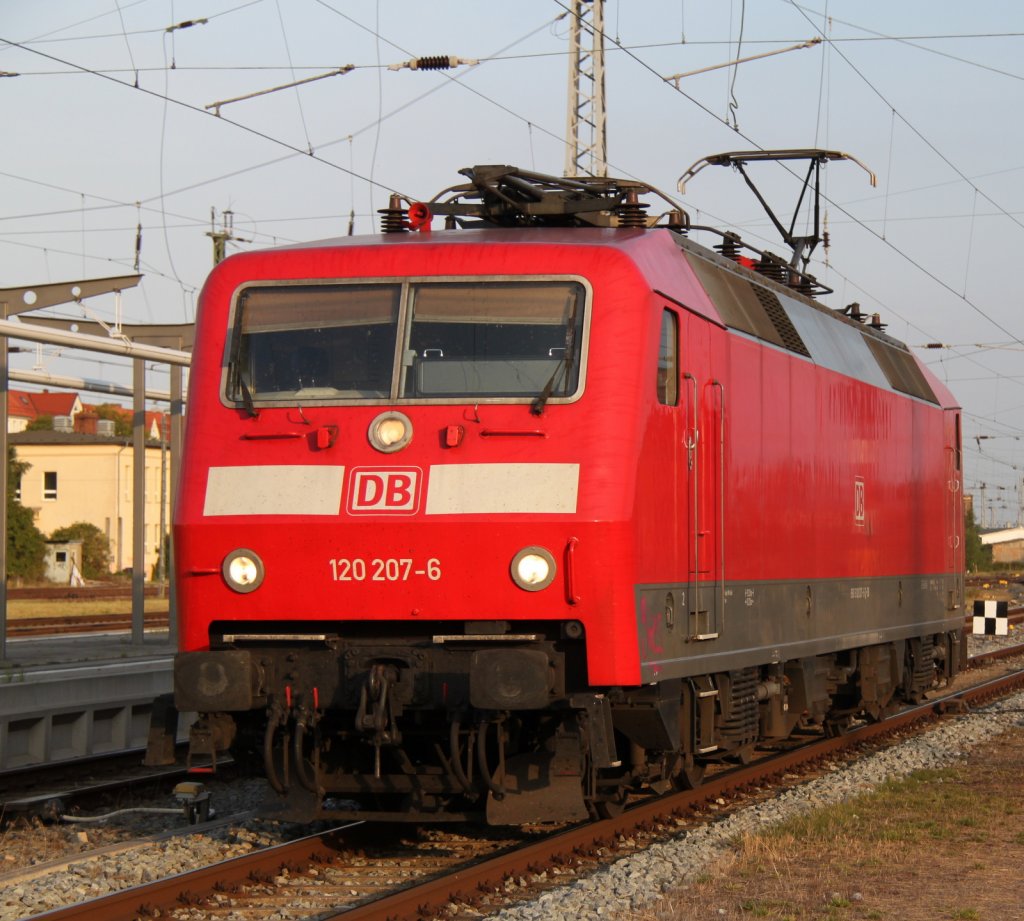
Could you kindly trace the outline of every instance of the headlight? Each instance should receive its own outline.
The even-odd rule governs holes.
[[[523,548],[512,560],[511,569],[512,578],[519,587],[527,591],[539,591],[550,585],[556,575],[556,568],[554,559],[550,552],[539,546]]]
[[[262,583],[265,573],[262,561],[256,553],[248,549],[238,549],[229,554],[224,560],[222,567],[222,574],[228,586],[236,592],[243,593],[254,591]]]
[[[381,452],[390,453],[400,450],[410,443],[413,433],[411,420],[403,413],[395,411],[387,411],[379,415],[371,422],[368,432],[368,437],[372,446]]]

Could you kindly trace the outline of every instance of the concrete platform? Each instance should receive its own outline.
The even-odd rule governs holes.
[[[172,691],[172,661],[174,650],[169,644],[166,631],[151,631],[142,644],[132,644],[130,633],[83,634],[7,640],[7,658],[0,663],[0,773],[146,748],[153,700]]]

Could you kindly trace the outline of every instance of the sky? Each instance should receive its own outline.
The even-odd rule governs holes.
[[[0,104],[5,126],[0,157],[0,288],[135,273],[145,278],[119,300],[126,323],[189,323],[214,250],[208,232],[232,214],[231,252],[342,235],[375,232],[390,191],[423,200],[460,181],[460,167],[501,162],[560,176],[564,169],[568,92],[568,0],[432,0],[0,0]],[[648,182],[678,199],[696,223],[736,230],[755,246],[787,252],[756,201],[734,170],[708,167],[677,193],[678,178],[703,156],[724,151],[816,147],[848,152],[877,175],[877,186],[851,161],[828,164],[822,184],[830,249],[819,247],[808,270],[835,291],[822,302],[837,309],[856,301],[911,347],[951,389],[964,408],[965,486],[985,527],[1021,524],[1024,468],[1024,313],[1016,273],[1024,247],[1024,5],[1016,0],[806,0],[605,0],[608,173]],[[128,382],[124,362],[45,348],[12,355],[12,368]],[[800,186],[793,169],[764,164],[750,169],[777,212],[791,218]],[[111,322],[118,307],[111,295],[43,313]],[[820,44],[673,80],[669,77],[814,40]],[[444,71],[401,66],[426,55],[451,55],[470,62]],[[166,377],[156,368],[149,385],[166,390]],[[321,79],[273,92],[261,92],[323,74]]]

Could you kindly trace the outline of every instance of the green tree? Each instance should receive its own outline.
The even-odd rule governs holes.
[[[115,421],[115,436],[132,436],[132,414],[124,408],[114,404],[105,403],[95,407],[95,411],[99,419]]]
[[[38,416],[27,424],[25,431],[49,431],[53,429],[53,415],[44,414]]]
[[[58,541],[81,540],[83,544],[83,576],[88,579],[101,579],[108,578],[110,574],[110,556],[109,541],[100,528],[88,522],[81,521],[57,529],[51,534],[50,539]]]
[[[964,525],[965,555],[965,567],[968,572],[988,571],[992,569],[993,562],[992,557],[992,547],[982,544],[972,509],[971,511],[965,512]]]
[[[15,495],[23,474],[31,467],[28,463],[17,460],[14,449],[10,446],[8,454],[7,515],[7,574],[9,578],[19,578],[31,581],[42,580],[45,570],[45,538],[36,526],[33,511],[20,504]]]

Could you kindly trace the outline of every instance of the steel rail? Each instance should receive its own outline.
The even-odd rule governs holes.
[[[215,891],[221,890],[232,883],[278,875],[282,869],[303,863],[327,863],[343,847],[350,847],[372,836],[372,827],[364,823],[354,823],[313,835],[139,886],[126,889],[92,900],[48,911],[33,917],[30,921],[122,921],[137,921],[141,918],[166,916],[171,910],[199,904]]]
[[[7,635],[11,638],[48,636],[52,637],[73,634],[104,632],[126,632],[132,630],[133,622],[131,613],[123,614],[106,614],[84,615],[73,618],[33,618],[9,621]],[[144,622],[145,629],[167,629],[169,625],[169,611],[145,613]]]
[[[507,878],[534,874],[598,848],[611,846],[616,839],[692,813],[703,805],[726,794],[737,794],[772,777],[820,762],[842,750],[873,741],[944,714],[961,711],[968,702],[986,700],[1024,686],[1024,670],[921,704],[880,723],[868,724],[853,731],[759,761],[757,764],[730,771],[709,780],[696,790],[686,791],[640,804],[617,817],[581,825],[506,855],[498,856],[455,873],[402,890],[377,901],[340,911],[334,915],[321,915],[318,921],[332,921],[344,917],[348,921],[418,921],[438,914],[453,901],[475,904],[483,894],[498,891]]]

